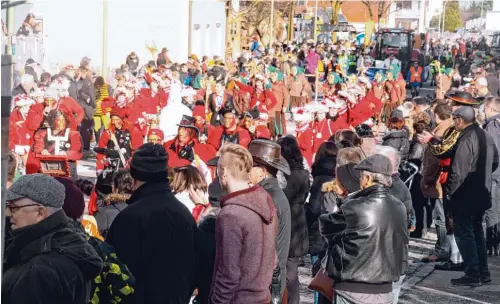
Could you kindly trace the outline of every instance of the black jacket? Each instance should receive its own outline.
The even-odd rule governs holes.
[[[135,297],[131,303],[188,303],[194,289],[196,274],[196,246],[197,228],[194,220],[188,209],[175,198],[167,182],[147,183],[138,188],[128,201],[129,206],[122,211],[115,219],[108,233],[106,241],[115,248],[116,253],[124,264],[126,264],[136,279]]]
[[[95,110],[95,93],[94,84],[90,80],[86,79],[81,79],[76,83],[77,95],[77,100],[78,104],[82,107],[85,113],[85,119],[89,120],[93,119],[94,114]]]
[[[71,224],[62,209],[39,223],[11,231],[7,237],[13,238],[13,242],[10,247],[6,248],[4,270],[2,278],[2,303],[15,303],[48,304],[61,303],[84,304],[88,303],[90,288],[90,282],[100,273],[103,263],[91,245],[87,242],[85,232]]]
[[[327,263],[328,274],[335,280],[335,289],[358,292],[375,293],[392,292],[392,283],[400,278],[404,256],[403,249],[409,244],[409,235],[406,218],[406,209],[401,202],[388,193],[388,189],[382,185],[374,185],[355,194],[343,203],[337,212],[320,216],[320,231],[327,241],[329,253]]]
[[[495,142],[498,153],[500,154],[500,114],[496,114],[498,115],[493,116],[486,120],[486,122],[483,128],[488,134],[490,134],[494,141]],[[500,182],[500,165],[493,173],[493,178],[498,182]]]
[[[277,178],[271,177],[261,181],[258,184],[266,190],[272,198],[277,211],[278,221],[277,251],[279,266],[281,274],[281,292],[283,292],[286,281],[286,265],[289,254],[291,234],[291,214],[289,202],[283,191],[279,186]]]
[[[199,262],[197,278],[197,284],[198,294],[196,298],[198,304],[209,304],[210,293],[213,276],[216,251],[216,240],[215,236],[216,216],[209,216],[200,221],[198,228],[199,228],[198,248],[199,252]]]
[[[499,162],[499,157],[497,149],[491,136],[482,129],[475,123],[462,130],[455,147],[455,151],[451,159],[451,165],[448,177],[447,182],[444,186],[444,193],[448,199],[452,201],[450,205],[453,213],[472,214],[478,212],[482,212],[490,208],[492,204],[491,199],[492,173],[497,169]]]
[[[291,175],[284,175],[287,182],[287,186],[283,190],[287,198],[290,205],[291,217],[291,235],[289,257],[301,257],[307,254],[309,247],[308,230],[304,206],[306,200],[309,193],[310,186],[309,173],[306,169],[291,168]]]
[[[382,146],[390,146],[397,150],[403,160],[407,160],[410,150],[410,144],[408,132],[404,128],[403,130],[393,131],[388,132],[383,138]]]
[[[321,214],[324,198],[324,194],[322,191],[322,187],[323,183],[331,181],[335,178],[336,158],[332,157],[320,158],[312,167],[313,182],[310,191],[309,203],[305,205],[306,213],[306,218],[308,226],[309,240],[309,253],[313,256],[317,255],[324,250],[324,241],[319,231],[318,219]]]

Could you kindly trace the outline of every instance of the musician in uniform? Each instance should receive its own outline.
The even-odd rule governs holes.
[[[102,134],[98,144],[98,148],[104,148],[115,151],[119,153],[120,163],[119,167],[126,167],[131,156],[132,152],[131,134],[125,123],[125,119],[127,118],[127,109],[115,107],[110,113],[111,123],[110,127]],[[107,165],[106,156],[99,153],[96,157],[96,168],[98,172],[102,171]]]
[[[243,117],[243,127],[248,131],[251,136],[252,140],[257,139],[264,139],[271,140],[271,131],[267,128],[268,120],[265,114],[260,114],[256,108],[251,111],[246,113]]]
[[[223,82],[217,82],[215,86],[215,91],[209,95],[208,101],[210,110],[212,114],[211,119],[211,125],[215,126],[219,126],[223,124],[223,112],[225,108],[233,109],[232,101],[232,97],[225,89]]]
[[[196,127],[199,131],[199,141],[204,144],[207,143],[208,138],[215,127],[212,125],[206,122],[206,109],[203,103],[199,104],[196,104],[193,110],[193,116],[195,120],[195,125]]]
[[[26,174],[36,173],[40,171],[40,155],[44,156],[48,155],[61,156],[67,157],[68,162],[70,169],[71,178],[75,180],[78,178],[77,173],[77,160],[82,159],[82,144],[79,132],[71,130],[69,126],[69,120],[65,112],[57,110],[51,110],[48,114],[46,119],[47,123],[47,128],[41,128],[35,132],[33,140],[33,146],[29,155],[26,168]]]

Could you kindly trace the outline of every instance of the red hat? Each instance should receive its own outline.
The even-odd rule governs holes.
[[[200,116],[204,118],[205,116],[206,110],[204,106],[202,105],[196,105],[193,110],[193,117]]]
[[[147,139],[148,138],[152,135],[155,135],[159,137],[161,142],[162,141],[164,140],[164,134],[162,130],[158,129],[153,129],[149,130],[149,131],[147,135]]]
[[[106,114],[111,112],[113,108],[115,103],[115,99],[112,97],[107,97],[102,100],[101,105],[102,112]]]
[[[120,108],[115,106],[111,111],[110,116],[110,117],[115,116],[116,116],[122,119],[122,120],[129,115],[126,108]]]

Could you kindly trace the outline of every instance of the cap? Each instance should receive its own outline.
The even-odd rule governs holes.
[[[393,170],[391,162],[389,158],[383,155],[379,154],[375,154],[363,160],[362,162],[355,166],[355,170],[367,171],[373,173],[377,173],[389,176],[393,175],[392,174]]]
[[[453,117],[458,117],[468,122],[471,122],[475,120],[475,112],[473,108],[469,106],[462,106],[460,107],[452,113]]]
[[[61,208],[63,206],[65,198],[65,187],[59,182],[51,176],[37,173],[38,174],[30,174],[21,176],[7,191],[6,196],[6,201],[15,201],[23,198],[27,198],[44,206],[49,207]]]
[[[349,163],[338,167],[336,171],[338,180],[346,190],[350,193],[356,192],[356,191],[360,190],[360,170],[355,170],[356,164],[354,163]]]
[[[390,118],[397,118],[402,120],[404,119],[404,115],[402,111],[398,109],[396,109],[391,112]]]

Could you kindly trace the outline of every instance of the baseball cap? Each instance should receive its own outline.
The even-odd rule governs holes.
[[[393,170],[391,162],[389,158],[383,155],[379,154],[375,154],[360,162],[354,169],[363,171],[367,171],[373,173],[377,173],[389,176],[393,175],[392,174]]]
[[[52,177],[47,175],[36,173],[38,174],[30,174],[21,176],[6,192],[6,201],[15,201],[23,198],[27,198],[44,206],[49,207],[61,208],[63,206],[65,198],[65,188],[62,184]]]

